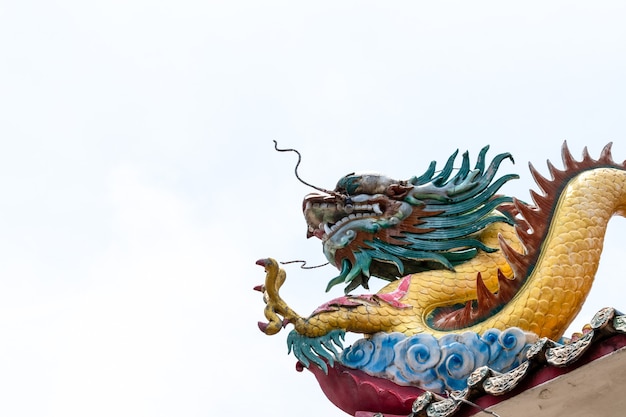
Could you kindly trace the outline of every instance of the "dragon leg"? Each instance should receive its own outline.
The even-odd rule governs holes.
[[[290,308],[286,303],[279,295],[279,290],[286,278],[286,274],[284,270],[279,267],[277,261],[271,258],[257,260],[257,264],[263,266],[266,272],[265,285],[255,288],[264,293],[263,297],[266,304],[264,311],[264,315],[268,319],[268,323],[259,322],[258,326],[265,334],[272,335],[277,333],[289,323],[295,324],[303,321],[303,318]]]

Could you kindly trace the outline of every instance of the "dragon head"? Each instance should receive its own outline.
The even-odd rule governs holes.
[[[438,268],[451,268],[472,258],[481,250],[492,252],[498,249],[484,246],[475,235],[492,223],[502,221],[512,223],[514,219],[495,210],[502,204],[511,202],[511,198],[496,195],[497,190],[510,179],[517,178],[514,174],[505,175],[493,181],[501,161],[512,156],[507,153],[497,155],[486,169],[485,160],[488,146],[481,150],[474,169],[470,169],[468,152],[463,154],[460,169],[452,167],[459,151],[452,154],[441,171],[437,171],[434,160],[423,175],[405,180],[397,180],[378,174],[348,174],[339,180],[333,192],[308,194],[303,200],[303,210],[308,228],[307,236],[321,238],[325,257],[342,272],[328,283],[327,290],[340,283],[346,283],[346,294],[360,285],[368,289],[368,279],[373,276],[392,281],[403,275]]]

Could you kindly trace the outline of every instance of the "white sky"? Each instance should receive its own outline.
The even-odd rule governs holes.
[[[272,140],[302,152],[301,177],[321,187],[333,188],[338,178],[351,171],[373,170],[404,179],[423,173],[431,159],[442,163],[457,147],[475,157],[482,146],[491,144],[490,156],[510,150],[518,163],[503,167],[522,176],[503,190],[526,200],[533,184],[526,165],[531,160],[544,174],[546,158],[560,166],[560,146],[565,139],[577,157],[586,144],[595,157],[606,143],[613,141],[615,160],[626,160],[626,4],[622,2],[526,2],[518,8],[504,2],[344,2],[92,1],[0,1],[0,416],[118,417],[203,416],[345,416],[327,400],[311,374],[295,372],[295,358],[287,355],[286,332],[268,338],[256,329],[265,305],[252,287],[262,281],[265,273],[254,261],[269,256],[282,260],[305,259],[312,264],[325,262],[319,241],[306,240],[300,201],[310,190],[292,176],[296,155],[274,152]],[[612,220],[598,279],[574,329],[578,329],[602,306],[626,309],[623,266],[625,220]],[[282,296],[300,313],[307,316],[315,307],[342,292],[323,293],[334,269],[303,271],[291,265]]]

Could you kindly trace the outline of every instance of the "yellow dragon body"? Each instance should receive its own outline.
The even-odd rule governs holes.
[[[607,224],[612,216],[626,214],[626,165],[613,162],[609,143],[596,161],[584,149],[582,160],[576,161],[564,143],[562,151],[564,170],[557,169],[548,162],[551,179],[544,178],[530,165],[531,173],[543,193],[531,192],[534,205],[496,194],[501,185],[515,176],[507,176],[494,180],[499,164],[511,155],[501,154],[487,168],[484,163],[485,147],[474,169],[469,168],[466,153],[456,175],[452,175],[453,155],[441,172],[435,173],[434,162],[423,176],[405,181],[396,181],[383,176],[350,174],[340,180],[335,190],[307,196],[303,205],[310,235],[322,239],[325,255],[342,273],[329,284],[347,283],[347,292],[361,285],[366,287],[370,275],[392,281],[375,295],[347,295],[324,304],[308,317],[299,316],[280,298],[279,289],[285,279],[285,273],[271,257],[257,262],[266,269],[266,283],[260,288],[265,294],[267,323],[259,323],[260,329],[273,335],[288,323],[294,324],[292,345],[302,344],[302,340],[319,341],[327,349],[333,349],[325,339],[346,331],[373,335],[379,333],[401,333],[407,337],[427,333],[437,338],[469,331],[480,335],[492,329],[516,328],[558,341],[579,312],[590,290],[598,266]]]

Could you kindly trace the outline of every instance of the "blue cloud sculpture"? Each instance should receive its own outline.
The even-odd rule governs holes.
[[[434,392],[442,393],[448,390],[461,390],[467,386],[467,378],[477,367],[486,366],[498,372],[506,372],[516,367],[526,359],[526,351],[538,339],[533,333],[525,332],[518,328],[510,328],[503,331],[492,329],[481,335],[470,332],[446,335],[439,339],[429,334],[421,334],[406,336],[400,333],[379,333],[367,339],[360,339],[351,346],[343,350],[340,359],[341,363],[348,367],[361,370],[371,375],[390,379],[400,385],[415,386]]]

